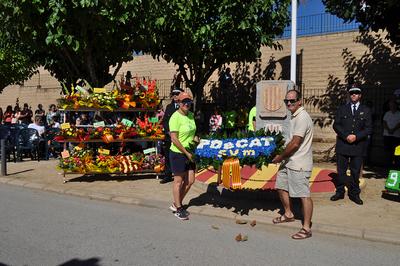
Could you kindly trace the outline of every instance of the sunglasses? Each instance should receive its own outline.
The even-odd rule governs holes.
[[[354,91],[356,92],[350,92],[350,95],[359,95],[362,93],[358,92]]]
[[[183,104],[188,106],[193,104],[193,101],[191,100],[183,100],[182,103]]]
[[[173,96],[177,96],[181,93],[179,92],[172,92],[171,95]]]
[[[287,106],[288,103],[293,104],[297,102],[299,100],[297,99],[284,99],[284,102]]]

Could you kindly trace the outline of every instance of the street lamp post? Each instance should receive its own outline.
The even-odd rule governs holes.
[[[291,60],[290,77],[291,81],[295,84],[296,84],[296,58],[297,54],[296,53],[297,29],[297,0],[292,0],[291,19]]]

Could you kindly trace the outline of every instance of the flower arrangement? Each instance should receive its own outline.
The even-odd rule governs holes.
[[[165,136],[163,132],[163,128],[161,124],[157,122],[157,123],[150,122],[147,114],[146,114],[143,119],[137,118],[136,122],[138,135],[142,137],[148,136],[152,138],[161,139],[163,139]]]
[[[93,154],[91,150],[75,149],[74,149],[68,158],[62,158],[60,159],[58,167],[66,171],[84,173],[89,165],[92,163],[92,158]]]
[[[89,108],[106,109],[111,111],[120,108],[126,109],[133,108],[156,108],[160,102],[158,94],[155,80],[142,80],[136,79],[135,86],[136,87],[131,90],[116,88],[109,92],[93,93],[83,93],[79,90],[75,89],[76,92],[71,91],[69,94],[58,100],[59,106],[62,109],[69,109]]]
[[[120,124],[114,127],[103,127],[91,128],[85,129],[73,126],[67,129],[61,129],[54,138],[55,141],[77,141],[81,142],[93,140],[102,140],[106,143],[110,143],[116,140],[121,140],[132,139],[140,137],[142,138],[145,137],[157,139],[162,139],[165,137],[162,126],[158,123],[153,123],[149,122],[147,117],[143,120],[138,119],[138,122],[137,126],[132,127]]]
[[[197,166],[201,168],[205,168],[211,165],[217,170],[223,163],[223,161],[229,158],[238,158],[241,166],[246,165],[254,165],[260,169],[264,165],[269,164],[274,156],[282,151],[284,144],[283,135],[279,132],[272,132],[261,129],[261,130],[254,132],[243,132],[239,131],[232,134],[228,138],[226,134],[213,133],[212,135],[207,135],[202,137],[199,143],[191,146],[190,149],[194,155]]]
[[[156,172],[160,172],[164,169],[165,159],[161,154],[153,154],[145,155],[142,153],[136,153],[124,156],[122,155],[113,156],[109,155],[99,155],[94,158],[92,152],[87,150],[80,150],[72,152],[70,157],[60,159],[59,165],[59,169],[70,172],[83,173],[131,173],[143,170],[153,170]]]

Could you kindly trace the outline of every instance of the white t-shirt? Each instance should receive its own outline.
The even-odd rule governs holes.
[[[32,128],[37,130],[40,136],[42,136],[45,131],[45,127],[43,126],[36,125],[35,123],[32,123],[28,125],[28,128]]]
[[[392,111],[387,111],[384,116],[383,119],[384,122],[385,120],[389,128],[393,128],[398,124],[400,123],[400,111],[397,111],[393,113]],[[398,129],[392,134],[390,134],[386,128],[384,128],[383,135],[385,136],[389,136],[400,137],[400,129]]]
[[[314,126],[311,118],[304,108],[305,107],[300,107],[292,116],[290,122],[290,139],[295,135],[303,138],[303,142],[301,144],[299,148],[293,155],[288,158],[286,165],[287,168],[298,171],[312,171],[313,165],[312,146],[313,134],[313,130]]]

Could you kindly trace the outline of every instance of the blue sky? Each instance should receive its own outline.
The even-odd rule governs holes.
[[[324,13],[325,11],[325,7],[322,2],[321,0],[303,0],[304,3],[300,3],[300,5],[298,5],[298,16],[304,16],[317,14]]]
[[[325,7],[321,0],[303,0],[298,6],[297,18],[299,18],[297,21],[297,32],[298,36],[306,36],[322,34],[335,32],[339,32],[353,30],[358,29],[358,24],[355,22],[348,23],[344,23],[343,20],[335,16],[325,12]],[[290,26],[285,28],[284,34],[280,37],[285,38],[290,38]]]

